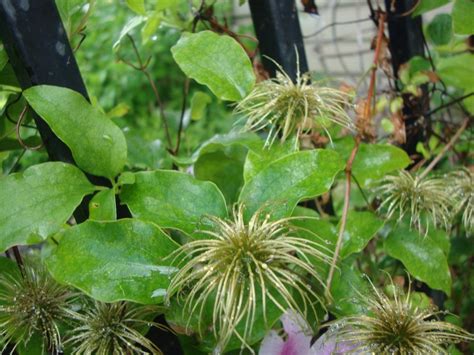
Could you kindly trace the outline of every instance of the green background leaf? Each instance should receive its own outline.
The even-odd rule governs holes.
[[[250,150],[259,149],[263,146],[263,142],[255,133],[245,133],[231,132],[227,134],[218,134],[201,144],[199,148],[193,153],[191,157],[179,157],[175,158],[175,162],[180,165],[191,165],[197,161],[199,157],[207,153],[222,151],[235,145],[238,145]]]
[[[210,215],[222,217],[227,216],[227,212],[225,200],[222,194],[216,186],[210,182],[199,181],[190,175],[173,171],[160,170],[152,172],[140,172],[135,174],[135,184],[124,185],[120,197],[122,202],[128,205],[133,215],[142,219],[151,221],[164,228],[173,228],[191,234],[196,230],[204,228],[206,221],[205,217]]]
[[[121,300],[127,300],[145,304],[160,303],[163,299],[163,292],[169,285],[170,277],[176,269],[171,264],[172,258],[166,258],[179,246],[154,224],[134,219],[123,219],[118,221],[106,222],[88,221],[64,231],[58,235],[59,244],[46,260],[46,264],[53,276],[58,282],[74,286],[94,298],[104,302],[113,302]]]
[[[400,225],[390,233],[384,243],[384,248],[387,254],[401,261],[404,265],[409,273],[419,280],[425,282],[430,288],[441,290],[450,296],[451,292],[451,276],[447,261],[447,257],[437,242],[433,241],[429,234],[425,237],[420,236],[417,232]]]
[[[199,120],[203,118],[205,114],[207,105],[211,102],[212,102],[212,98],[204,92],[198,91],[193,94],[191,101],[191,119],[194,120]]]
[[[427,31],[432,42],[436,45],[444,45],[449,43],[452,37],[452,17],[448,14],[438,14],[429,24],[427,27]]]
[[[198,180],[211,181],[217,185],[224,195],[226,200],[229,205],[233,203],[238,199],[238,195],[243,184],[243,167],[247,151],[244,147],[237,145],[233,145],[222,150],[201,155],[194,165],[194,174]]]
[[[186,75],[195,80],[199,83],[208,86],[211,91],[219,98],[223,100],[238,101],[247,95],[253,87],[256,81],[252,65],[248,56],[242,47],[231,37],[224,35],[219,35],[210,31],[203,31],[196,34],[185,33],[175,46],[171,49],[174,59]]]
[[[420,0],[412,16],[417,16],[429,11],[435,9],[444,5],[448,4],[450,0]]]
[[[32,107],[48,124],[56,135],[69,147],[78,166],[87,172],[96,175],[112,178],[122,171],[127,159],[127,148],[125,138],[120,128],[113,123],[106,115],[88,103],[82,95],[70,89],[53,86],[40,85],[28,89],[22,93]]]
[[[454,3],[452,12],[453,20],[453,25],[455,33],[459,34],[468,35],[474,34],[474,1],[470,0],[455,0]]]
[[[144,0],[126,0],[127,5],[130,9],[138,14],[143,15],[145,15],[145,4]]]
[[[336,152],[329,150],[313,150],[294,153],[277,160],[267,166],[258,173],[249,181],[244,184],[239,200],[246,205],[246,212],[247,218],[263,206],[272,213],[274,218],[289,216],[298,202],[306,198],[311,198],[319,195],[329,190],[337,173],[344,168],[344,163]]]
[[[437,73],[446,84],[465,90],[468,92],[474,91],[474,75],[469,75],[474,67],[474,54],[465,53],[463,54],[457,55],[450,57],[442,58],[438,61],[437,68]]]
[[[90,183],[82,172],[73,165],[57,162],[49,162],[30,167],[22,173],[14,174],[0,179],[0,252],[12,246],[39,243],[53,233],[57,232],[68,219],[84,197],[95,190],[95,186]]]

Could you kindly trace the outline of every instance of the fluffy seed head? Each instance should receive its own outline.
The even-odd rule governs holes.
[[[250,131],[256,131],[266,128],[270,129],[266,145],[271,145],[279,136],[283,143],[292,135],[300,136],[304,133],[311,133],[318,129],[323,129],[327,132],[325,125],[328,121],[350,129],[354,128],[353,123],[344,108],[350,98],[346,92],[332,88],[319,86],[311,82],[310,75],[306,74],[301,75],[298,67],[296,82],[295,84],[281,66],[275,63],[279,69],[276,77],[256,84],[254,88],[248,96],[238,103],[234,112],[246,115],[248,119],[245,128]]]
[[[467,233],[470,234],[474,233],[474,173],[467,169],[463,169],[450,174],[450,194],[456,198],[456,213],[462,212],[462,221]]]
[[[361,301],[366,305],[368,313],[364,315],[359,315],[342,318],[335,323],[338,328],[338,341],[359,344],[354,351],[361,350],[365,353],[382,354],[449,354],[444,347],[449,344],[474,340],[474,336],[456,325],[438,320],[441,313],[433,308],[421,308],[412,302],[410,289],[406,294],[399,288],[395,287],[392,282],[393,295],[389,296],[372,285],[373,289],[372,295],[365,295]]]
[[[176,294],[183,307],[183,313],[188,319],[188,326],[193,314],[197,313],[199,319],[203,319],[204,306],[211,304],[213,331],[218,343],[217,348],[223,350],[233,334],[241,341],[243,347],[248,347],[247,340],[256,319],[257,307],[261,307],[264,321],[267,325],[266,310],[270,301],[283,312],[290,308],[306,316],[309,310],[316,312],[315,305],[318,301],[322,301],[314,287],[324,287],[324,281],[308,258],[315,258],[324,262],[329,262],[327,251],[319,243],[298,237],[297,231],[288,225],[289,219],[271,221],[269,216],[257,211],[246,224],[244,220],[244,208],[239,206],[234,208],[232,220],[209,217],[215,226],[213,231],[202,231],[209,237],[185,243],[178,251],[176,257],[182,258],[179,271],[172,280],[168,292],[168,297]],[[236,330],[239,323],[242,327],[243,331]]]
[[[9,274],[0,274],[0,346],[2,342],[7,346],[15,343],[14,347],[21,343],[26,346],[33,334],[39,334],[43,339],[43,348],[47,351],[57,355],[62,349],[62,341],[59,328],[61,324],[69,322],[69,312],[73,307],[77,295],[73,293],[67,288],[55,282],[41,263],[26,259],[21,273]]]
[[[86,307],[83,312],[74,312],[72,316],[78,324],[72,332],[66,343],[70,345],[73,349],[72,354],[120,355],[131,354],[163,354],[152,342],[143,335],[140,331],[149,326],[161,326],[148,320],[150,316],[156,314],[157,310],[156,306],[141,306],[125,302],[111,303],[105,303],[94,301]]]
[[[448,230],[452,216],[452,209],[453,199],[449,192],[448,185],[445,179],[413,176],[408,171],[400,171],[398,175],[387,176],[376,190],[382,195],[382,203],[379,209],[386,207],[388,219],[397,214],[400,221],[407,213],[410,217],[410,225],[421,231],[428,232],[429,220],[427,219],[423,229],[423,218],[428,217],[435,226],[441,226]]]

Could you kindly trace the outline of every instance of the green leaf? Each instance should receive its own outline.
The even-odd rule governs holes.
[[[199,120],[204,117],[206,110],[207,105],[212,102],[212,98],[204,92],[198,91],[193,94],[191,101],[191,119],[194,120]]]
[[[171,258],[166,258],[178,248],[177,244],[173,241],[154,224],[134,219],[123,219],[118,221],[108,222],[87,221],[62,232],[58,236],[59,244],[46,260],[46,265],[53,276],[58,282],[76,287],[95,299],[105,302],[113,302],[121,300],[126,300],[146,304],[160,303],[169,284],[171,274],[177,270],[171,263]]]
[[[53,86],[43,85],[27,89],[23,94],[36,113],[40,115],[48,124],[56,135],[69,147],[78,166],[85,171],[94,175],[103,176],[112,179],[122,171],[127,159],[127,147],[124,135],[120,128],[103,113],[88,103],[82,95],[70,89]]]
[[[432,42],[436,45],[443,45],[447,44],[451,41],[452,35],[452,22],[451,15],[447,14],[438,14],[429,24],[427,27],[427,31]]]
[[[409,273],[419,280],[426,283],[430,288],[441,290],[450,296],[451,290],[451,278],[446,255],[436,242],[434,242],[430,236],[422,237],[416,232],[404,226],[398,225],[388,236],[384,243],[384,248],[387,254],[401,261],[404,265]]]
[[[14,174],[0,179],[0,253],[14,245],[25,245],[38,243],[59,230],[72,214],[85,196],[93,192],[95,188],[80,170],[73,165],[57,162],[50,162],[30,167],[22,173]]]
[[[254,74],[252,65],[248,56],[240,44],[231,37],[226,35],[219,35],[210,31],[203,31],[196,34],[185,33],[175,46],[171,49],[174,59],[186,75],[195,80],[199,83],[208,86],[211,91],[219,98],[223,100],[234,101],[238,101],[247,95],[253,87],[256,79]]]
[[[122,41],[125,37],[128,34],[145,21],[146,21],[146,17],[142,16],[135,16],[127,22],[125,26],[122,29],[117,40],[113,45],[113,50],[117,52],[119,48]]]
[[[368,243],[383,225],[383,221],[379,219],[371,212],[364,212],[350,211],[347,216],[346,227],[343,236],[343,245],[341,251],[341,258],[345,258],[350,255],[362,251]]]
[[[446,256],[448,256],[450,251],[451,246],[450,237],[448,233],[446,231],[432,228],[428,231],[428,235],[431,240],[441,249]]]
[[[189,234],[205,227],[206,223],[206,216],[212,215],[222,217],[228,216],[224,197],[217,187],[211,182],[200,181],[188,174],[172,171],[159,170],[151,172],[140,172],[135,174],[135,184],[123,185],[120,197],[122,202],[128,205],[133,215],[142,219],[152,221],[161,227],[177,229]]]
[[[270,147],[263,147],[263,146],[259,149],[254,149],[248,152],[247,158],[245,162],[244,173],[244,180],[247,181],[251,180],[255,175],[274,161],[292,153],[298,150],[294,139],[291,139],[281,144],[275,144]]]
[[[367,281],[358,270],[348,264],[349,263],[344,262],[340,266],[340,268],[335,270],[334,276],[331,286],[331,293],[333,300],[330,306],[331,313],[339,317],[347,316],[366,313],[367,308],[363,301],[362,297],[369,294],[369,285]]]
[[[145,45],[147,43],[152,35],[155,34],[162,21],[162,15],[161,11],[155,11],[147,17],[145,24],[142,28],[141,33],[142,41]]]
[[[384,177],[388,173],[405,168],[411,163],[411,160],[405,151],[392,145],[386,144],[369,144],[361,143],[358,151],[352,166],[352,172],[359,183],[363,186],[370,185],[372,182]],[[354,144],[352,138],[349,137],[338,141],[334,143],[334,149],[340,153],[346,160],[349,156]]]
[[[325,254],[330,258],[333,256],[337,240],[337,230],[336,226],[327,220],[320,218],[316,211],[299,206],[297,206],[294,210],[292,215],[291,224],[297,228],[297,235],[302,238],[318,243],[325,249]],[[326,275],[329,269],[329,263],[321,261],[321,259],[309,255],[308,258],[315,268],[319,270],[322,275]]]
[[[442,6],[448,4],[450,0],[420,0],[416,6],[416,8],[412,15],[414,17],[418,16],[424,13]]]
[[[234,145],[226,149],[201,155],[194,165],[194,174],[197,179],[214,182],[222,192],[226,200],[229,205],[233,203],[238,199],[238,195],[243,184],[243,167],[247,151],[242,146]]]
[[[180,2],[175,0],[158,0],[156,4],[156,10],[159,11],[165,10],[169,8],[179,6],[180,4]]]
[[[145,15],[146,11],[145,8],[145,4],[144,0],[126,0],[126,3],[129,8],[136,13],[140,15]]]
[[[114,189],[108,189],[98,192],[89,203],[89,217],[91,220],[104,221],[116,220],[116,210],[115,193]]]
[[[344,168],[344,162],[336,152],[329,150],[314,150],[298,152],[288,155],[271,163],[254,176],[251,180],[245,183],[239,198],[240,202],[245,204],[247,217],[263,207],[271,212],[274,218],[289,216],[299,201],[320,195],[329,190],[337,173]]]
[[[193,153],[191,157],[183,158],[175,158],[175,162],[180,165],[193,165],[199,158],[201,156],[208,153],[220,151],[228,149],[233,149],[232,146],[239,145],[250,150],[260,150],[263,145],[263,141],[254,133],[243,133],[231,132],[227,134],[218,134],[206,141]]]
[[[437,73],[446,84],[462,89],[468,92],[474,91],[474,75],[466,75],[471,72],[474,65],[474,54],[468,53],[458,55],[444,58],[440,58],[437,64]]]
[[[473,22],[474,14],[474,1],[470,0],[455,0],[452,12],[454,32],[457,34],[468,35],[474,34],[474,20]]]

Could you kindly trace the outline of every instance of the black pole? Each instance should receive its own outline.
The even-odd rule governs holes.
[[[385,0],[386,9],[389,34],[389,47],[394,74],[396,79],[398,79],[398,73],[401,66],[415,56],[420,56],[424,57],[424,39],[421,16],[412,17],[410,13],[412,9],[416,6],[419,0]],[[428,123],[424,113],[429,111],[429,97],[426,85],[421,86],[422,96],[415,98],[411,95],[407,94],[402,95],[404,102],[403,113],[405,120],[406,134],[407,140],[403,147],[410,155],[416,154],[416,144],[425,140]],[[397,82],[397,89],[400,89]]]
[[[262,61],[265,68],[273,78],[274,77],[276,68],[275,64],[265,56],[269,57],[281,65],[287,74],[294,80],[297,72],[297,58],[296,49],[298,53],[300,70],[302,74],[308,71],[308,66],[305,53],[303,39],[300,27],[297,10],[294,0],[249,0],[249,4],[253,22],[257,37],[259,41],[259,48],[262,55]]]
[[[0,0],[0,36],[16,76],[23,90],[35,85],[53,85],[69,88],[78,92],[88,99],[86,88],[83,81],[54,0],[38,0],[30,1],[8,0]],[[37,115],[32,114],[44,144],[50,160],[59,161],[75,164],[70,149],[54,134],[45,121]],[[74,213],[77,222],[83,222],[88,216],[87,200],[85,200]],[[98,177],[88,176],[93,183],[106,186],[108,180]]]

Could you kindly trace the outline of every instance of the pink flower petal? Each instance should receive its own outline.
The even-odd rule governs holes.
[[[276,331],[272,330],[265,336],[265,337],[262,343],[259,351],[259,355],[277,355],[282,354],[284,346],[284,342],[282,338],[278,335]]]

